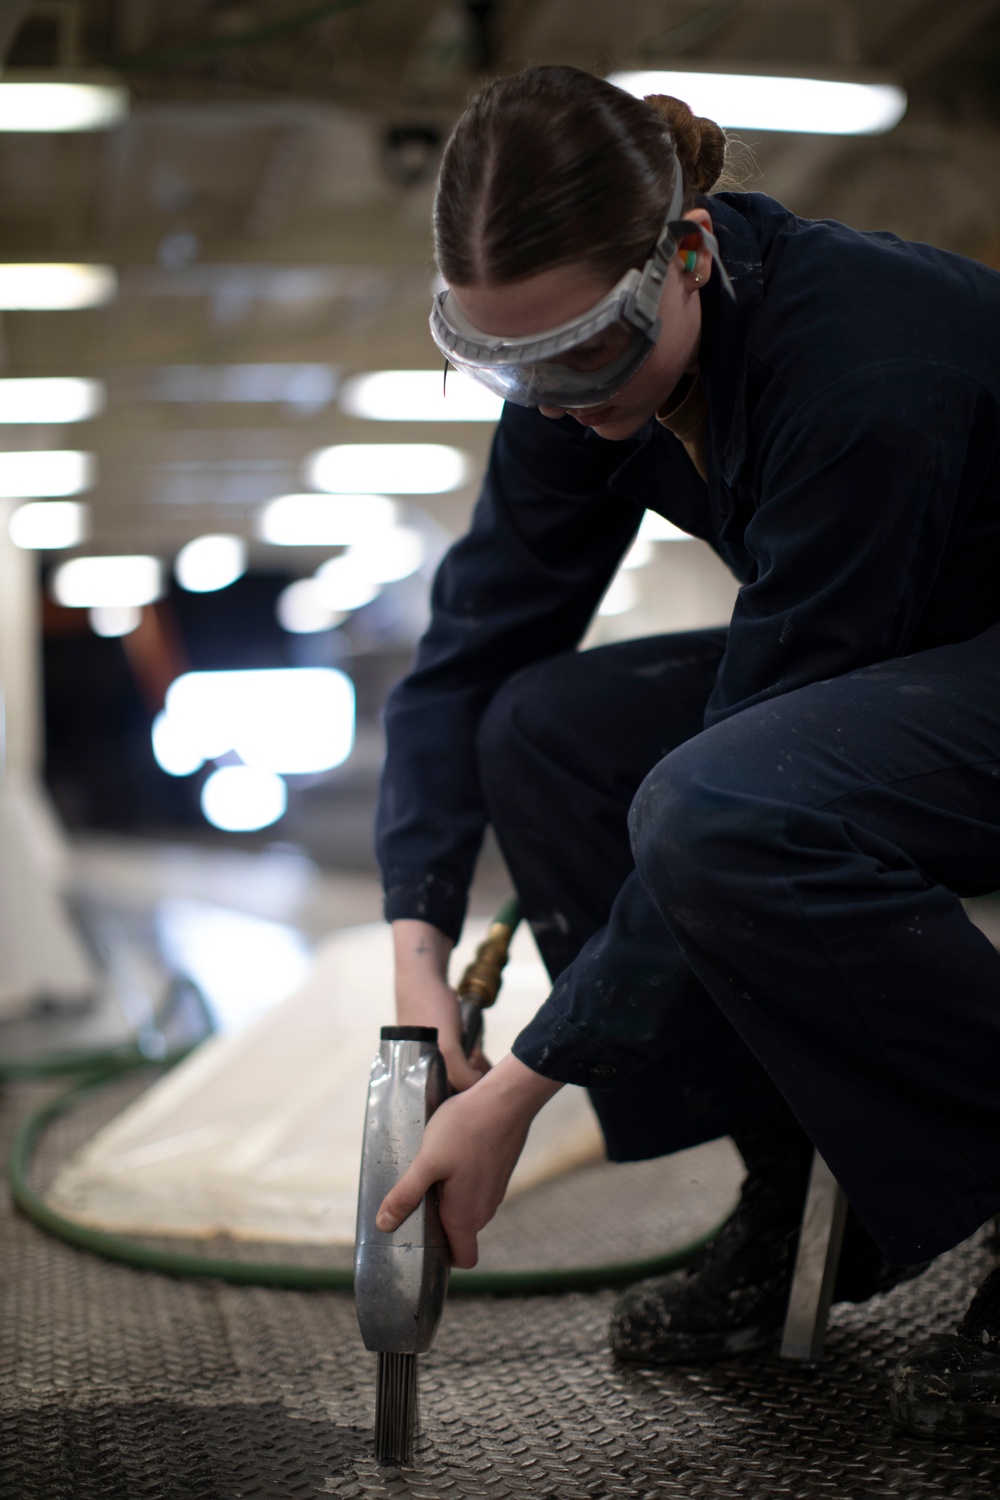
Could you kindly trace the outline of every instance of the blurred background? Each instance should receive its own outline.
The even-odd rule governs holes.
[[[436,562],[470,515],[498,411],[490,398],[452,378],[447,397],[426,321],[434,285],[429,213],[441,147],[470,94],[492,76],[538,62],[572,63],[603,74],[693,72],[694,83],[663,87],[734,129],[750,189],[771,193],[798,213],[916,237],[1000,266],[1000,4],[992,0],[676,0],[333,0],[2,0],[0,15],[0,678],[5,706],[10,867],[39,870],[105,954],[129,939],[210,987],[280,996],[324,931],[379,915],[371,838],[385,696],[412,659]],[[735,586],[701,542],[648,525],[609,591],[588,642],[726,620]],[[474,903],[484,912],[504,890],[504,874],[488,849]],[[722,73],[729,117],[704,104]],[[825,107],[831,83],[859,87]],[[33,994],[59,991],[51,976]]]

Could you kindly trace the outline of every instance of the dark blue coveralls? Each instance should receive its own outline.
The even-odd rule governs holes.
[[[714,277],[702,293],[701,374],[708,404],[707,485],[674,436],[652,421],[622,444],[516,406],[505,408],[470,532],[447,554],[434,584],[432,620],[412,672],[392,694],[378,832],[388,918],[419,917],[456,937],[485,822],[492,820],[555,987],[513,1050],[539,1073],[590,1088],[613,1160],[658,1155],[763,1118],[784,1100],[821,1151],[883,1251],[896,1262],[919,1262],[957,1243],[1000,1209],[1000,956],[967,918],[958,896],[1000,889],[1000,274],[930,247],[797,218],[763,194],[706,198],[737,297],[731,303]],[[729,627],[581,651],[574,651],[647,506],[709,542],[742,583]]]

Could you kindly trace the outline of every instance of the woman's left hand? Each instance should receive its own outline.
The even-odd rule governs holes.
[[[407,1171],[382,1202],[376,1217],[376,1228],[392,1233],[419,1205],[428,1190],[437,1182],[442,1223],[449,1243],[453,1266],[471,1269],[478,1260],[477,1234],[493,1217],[503,1197],[535,1114],[563,1085],[541,1076],[509,1054],[478,1082],[444,1102],[427,1123],[420,1151]]]

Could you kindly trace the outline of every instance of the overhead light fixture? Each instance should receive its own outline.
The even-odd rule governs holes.
[[[141,607],[130,605],[101,605],[89,608],[88,617],[90,626],[96,635],[106,638],[118,638],[132,633],[141,624],[142,614]]]
[[[841,135],[864,135],[885,133],[898,124],[908,106],[906,92],[895,84],[840,81],[816,78],[736,73],[656,70],[615,72],[607,80],[638,98],[651,94],[669,94],[686,102],[696,116],[706,116],[724,127],[768,131]]]
[[[258,533],[261,539],[274,545],[291,546],[346,546],[389,531],[396,521],[398,510],[396,503],[381,494],[323,494],[306,493],[281,496],[268,503],[259,516]]]
[[[63,549],[79,545],[85,541],[89,532],[90,508],[86,503],[68,500],[40,500],[20,505],[13,512],[8,523],[8,530],[11,541],[18,547],[27,550]]]
[[[466,455],[458,449],[440,444],[341,444],[320,450],[310,456],[305,465],[306,480],[318,489],[333,492],[356,492],[367,491],[388,494],[421,494],[442,493],[460,488],[470,476],[471,464]]]
[[[314,774],[334,768],[347,759],[353,747],[355,728],[354,686],[345,674],[333,668],[287,668],[189,672],[174,680],[167,692],[161,734],[172,736],[173,753],[180,757],[182,745],[187,747],[190,761],[197,753],[203,762],[234,751],[246,767],[281,774]]]
[[[113,606],[137,608],[155,601],[163,592],[162,568],[157,558],[144,555],[120,555],[75,558],[61,565],[53,575],[51,590],[53,598],[64,607],[100,608]]]
[[[252,832],[270,826],[283,816],[287,808],[287,788],[280,775],[243,765],[220,767],[208,777],[202,789],[200,801],[203,814],[211,825],[225,832]]]
[[[329,405],[336,393],[339,377],[337,367],[325,364],[246,363],[222,365],[171,365],[156,367],[145,373],[137,383],[137,389],[144,399],[188,404],[219,403],[271,403],[285,405],[302,414],[316,413]]]
[[[117,290],[117,274],[111,266],[96,264],[30,262],[26,263],[0,262],[0,310],[70,310],[102,305],[112,300]]]
[[[383,584],[399,581],[418,571],[424,561],[426,548],[423,536],[412,527],[398,525],[388,531],[366,538],[350,547],[346,556],[354,567],[368,576],[374,583]]]
[[[106,395],[104,383],[100,380],[71,377],[47,378],[0,378],[0,424],[61,424],[88,420],[100,414],[105,407]]]
[[[353,611],[373,601],[380,591],[380,587],[349,554],[331,559],[318,569],[315,578],[319,600],[331,611]]]
[[[346,612],[330,610],[323,601],[321,588],[315,578],[299,579],[287,586],[278,597],[275,606],[276,617],[282,628],[291,634],[314,634],[333,629],[346,618]]]
[[[174,570],[178,583],[185,589],[192,592],[211,592],[226,588],[243,576],[247,567],[247,544],[241,536],[224,534],[209,534],[195,539],[182,548],[175,561]]]
[[[0,453],[0,498],[26,499],[69,496],[83,492],[91,487],[94,481],[96,466],[94,454],[72,450],[37,450]]]
[[[356,375],[345,381],[339,396],[340,407],[347,415],[369,420],[407,422],[496,422],[502,413],[503,401],[467,376],[455,371],[449,371],[446,383],[441,369],[433,370],[386,370]]]
[[[154,758],[161,769],[168,774],[177,777],[186,777],[200,770],[204,764],[205,758],[199,746],[186,731],[185,726],[161,710],[154,720],[151,733]]]
[[[0,132],[64,133],[108,129],[127,117],[129,100],[127,90],[112,76],[89,74],[87,78],[58,78],[21,75],[7,71],[0,83]]]

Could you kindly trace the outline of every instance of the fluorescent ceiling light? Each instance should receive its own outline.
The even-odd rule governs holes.
[[[155,557],[142,555],[78,557],[61,565],[53,576],[51,590],[54,600],[65,607],[97,608],[107,606],[141,607],[159,598],[163,591],[161,565]]]
[[[319,599],[330,611],[351,611],[372,602],[380,591],[380,587],[349,554],[329,560],[318,569],[315,578]]]
[[[141,624],[142,612],[141,607],[130,605],[102,605],[90,608],[88,616],[90,625],[95,634],[107,638],[121,637],[131,633]]]
[[[347,555],[352,565],[365,574],[375,583],[382,584],[398,581],[410,576],[420,568],[425,558],[426,549],[423,537],[413,527],[395,526],[390,530],[368,538],[350,547]]]
[[[270,826],[282,817],[287,807],[287,788],[279,775],[245,766],[227,766],[218,769],[209,776],[202,789],[200,801],[203,813],[209,823],[223,831],[241,832],[254,831]]]
[[[12,79],[9,73],[0,83],[0,132],[74,132],[109,128],[124,119],[128,111],[128,94],[125,88],[111,82],[54,81]]]
[[[303,413],[317,412],[331,403],[337,390],[338,367],[324,364],[247,363],[223,365],[170,365],[153,369],[138,383],[142,398],[174,403],[281,403]]]
[[[447,492],[461,487],[467,480],[471,466],[468,457],[458,449],[440,444],[343,444],[320,450],[310,456],[305,465],[306,480],[318,489],[333,492],[356,492],[367,491],[391,494],[426,494]]]
[[[282,628],[292,634],[313,634],[332,629],[341,623],[345,617],[345,612],[330,610],[321,598],[321,589],[314,578],[297,580],[286,587],[278,597],[275,607],[276,616]]]
[[[892,129],[904,115],[908,98],[900,87],[888,84],[842,82],[812,78],[733,73],[655,71],[615,72],[608,81],[638,97],[653,94],[667,94],[684,100],[696,116],[707,116],[724,127],[759,130],[844,135],[879,134]]]
[[[182,548],[175,561],[174,570],[178,583],[189,592],[212,592],[228,587],[247,571],[247,544],[241,536],[222,534],[210,534],[195,539]]]
[[[117,291],[117,277],[113,268],[104,264],[40,263],[0,263],[0,310],[63,310],[84,308],[108,303]]]
[[[95,417],[104,409],[106,394],[103,381],[71,377],[50,378],[0,378],[0,424],[37,423],[52,424],[77,422]]]
[[[90,508],[84,503],[66,500],[31,501],[17,507],[11,515],[8,525],[9,538],[18,547],[27,550],[62,549],[76,546],[85,541],[89,532]]]
[[[376,494],[305,494],[284,495],[270,502],[261,512],[258,523],[258,533],[261,539],[275,545],[292,546],[344,546],[363,541],[368,537],[388,531],[394,524],[398,511],[397,505],[385,496]]]
[[[442,371],[438,370],[387,370],[355,375],[344,383],[339,398],[341,409],[348,415],[369,420],[423,422],[496,422],[501,414],[503,401],[467,376],[450,370],[445,384]]]
[[[186,777],[200,770],[205,761],[199,747],[185,731],[184,726],[175,719],[171,719],[165,711],[161,711],[154,720],[152,728],[152,745],[154,757],[160,768],[168,774],[177,777]]]
[[[655,511],[646,510],[636,540],[663,541],[680,541],[693,540],[692,536]]]
[[[0,453],[0,497],[18,499],[41,498],[73,495],[89,489],[94,481],[96,464],[93,454],[71,450],[43,450]]]
[[[178,756],[182,744],[206,761],[234,751],[245,766],[280,774],[316,774],[342,764],[353,748],[355,727],[354,686],[345,674],[331,667],[189,672],[177,679],[167,690],[165,712]]]

